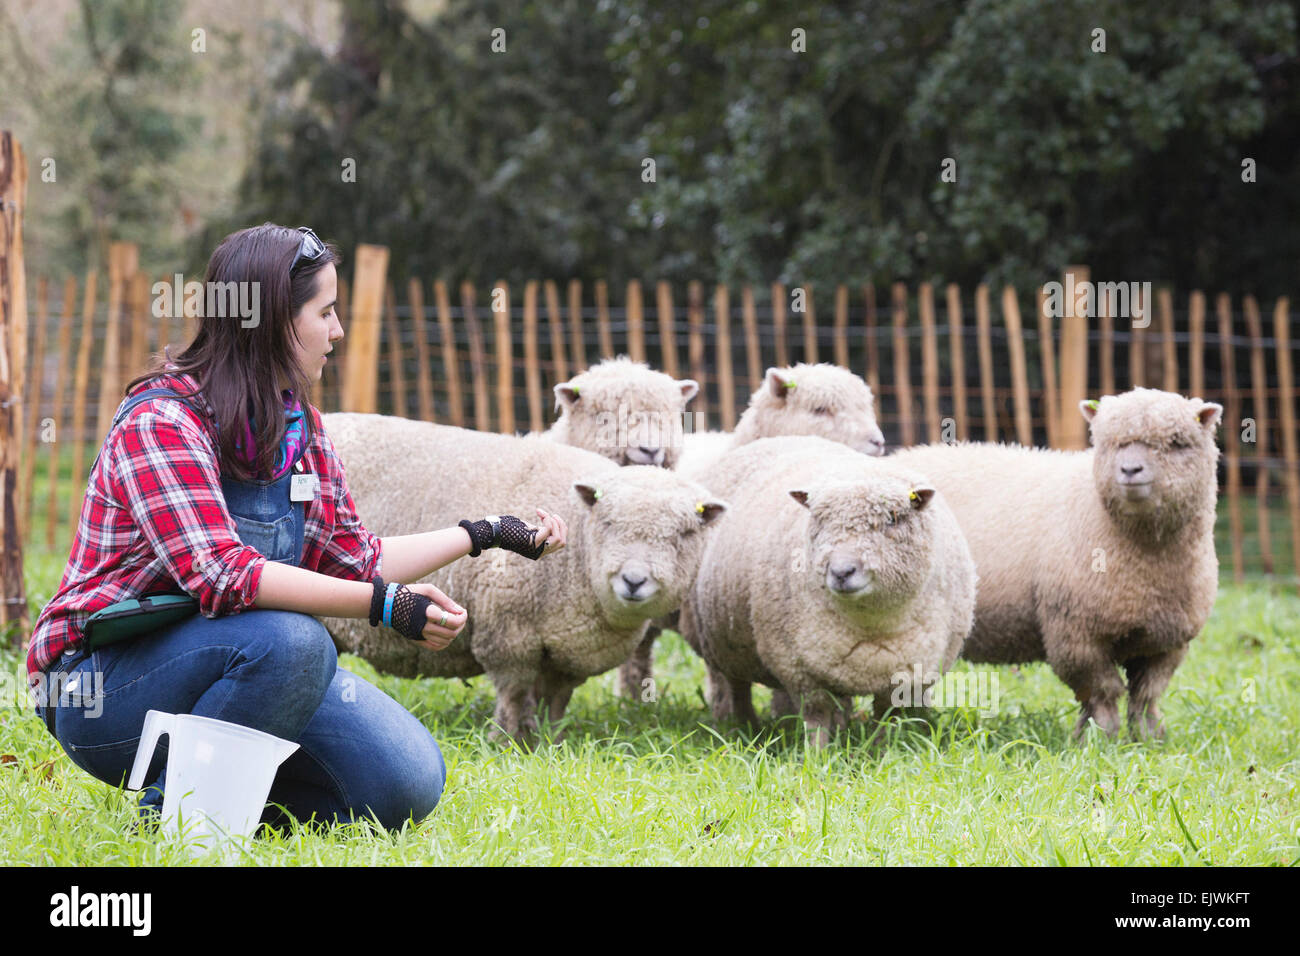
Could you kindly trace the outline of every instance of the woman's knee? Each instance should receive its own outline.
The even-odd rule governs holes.
[[[271,661],[286,670],[292,679],[305,681],[327,687],[337,668],[337,651],[328,632],[319,620],[304,613],[279,610],[260,610],[243,614],[256,614],[257,648],[248,648],[263,659]]]

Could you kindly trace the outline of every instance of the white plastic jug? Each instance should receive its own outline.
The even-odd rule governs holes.
[[[228,856],[231,839],[244,839],[254,834],[279,765],[299,748],[299,744],[260,731],[221,720],[192,715],[176,715],[148,710],[129,782],[129,789],[138,790],[145,786],[145,776],[161,733],[170,736],[161,822],[163,832],[179,833],[181,825],[197,854],[219,847]]]

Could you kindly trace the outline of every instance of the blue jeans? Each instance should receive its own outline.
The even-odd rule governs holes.
[[[280,767],[267,799],[299,821],[341,822],[372,815],[386,828],[399,828],[408,817],[418,822],[430,813],[441,798],[446,776],[445,762],[429,731],[403,706],[365,680],[337,667],[336,649],[323,625],[311,616],[291,611],[258,609],[212,619],[197,615],[142,637],[106,646],[86,655],[72,650],[51,666],[48,686],[65,688],[53,706],[53,733],[74,764],[104,782],[124,787],[135,757],[147,710],[204,716],[252,727],[301,745]],[[141,817],[161,809],[167,741],[164,735],[151,761],[140,806]],[[261,821],[279,829],[290,822],[279,809],[268,805]],[[66,670],[56,686],[53,674]],[[82,680],[67,690],[78,673]]]

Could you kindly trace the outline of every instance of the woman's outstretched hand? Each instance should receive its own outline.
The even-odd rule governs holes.
[[[429,583],[416,582],[405,586],[412,591],[430,599],[435,602],[426,609],[427,622],[422,631],[423,639],[420,643],[432,650],[439,651],[445,649],[464,627],[467,620],[467,612],[437,587]],[[445,611],[446,617],[445,625],[441,623]]]
[[[544,544],[542,556],[552,553],[563,548],[567,540],[567,526],[561,517],[537,508],[536,511],[542,520],[541,525],[534,539],[534,544]]]

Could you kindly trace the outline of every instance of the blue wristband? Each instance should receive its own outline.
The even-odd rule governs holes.
[[[387,585],[382,619],[383,625],[391,627],[391,615],[393,602],[399,583],[394,582]]]

